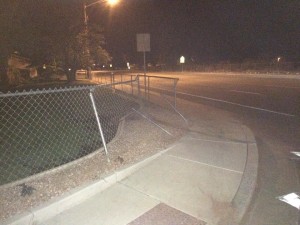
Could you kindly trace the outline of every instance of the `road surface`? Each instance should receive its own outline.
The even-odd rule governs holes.
[[[281,225],[298,224],[299,217],[297,209],[276,199],[276,197],[293,192],[300,192],[299,178],[300,170],[300,160],[290,154],[291,151],[300,151],[300,79],[265,78],[261,77],[253,77],[246,75],[210,74],[196,73],[156,73],[150,75],[176,77],[180,79],[177,87],[178,97],[209,105],[229,111],[233,113],[254,132],[258,146],[259,152],[259,167],[257,188],[251,205],[244,219],[242,224],[247,225]]]

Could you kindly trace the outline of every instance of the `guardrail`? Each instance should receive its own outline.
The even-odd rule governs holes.
[[[109,72],[101,72],[95,73],[94,71],[92,80],[101,84],[112,84],[113,88],[116,88],[116,84],[125,82],[131,86],[130,90],[126,89],[127,92],[133,95],[135,95],[145,99],[151,102],[151,93],[153,97],[154,93],[162,95],[170,96],[172,98],[171,103],[172,107],[176,108],[177,102],[176,104],[177,94],[177,84],[179,80],[178,78],[165,77],[161,76],[152,76],[144,75],[136,74],[138,75]],[[121,85],[117,88],[123,91],[125,90],[124,85]]]
[[[144,90],[144,97],[148,100],[150,101],[150,92],[156,92],[160,94],[164,94],[169,95],[173,97],[173,106],[176,110],[176,105],[177,105],[176,101],[177,97],[177,84],[179,80],[178,78],[174,78],[158,76],[137,75],[138,78],[139,96],[142,96],[142,90]]]

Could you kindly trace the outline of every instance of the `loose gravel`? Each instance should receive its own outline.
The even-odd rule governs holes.
[[[186,133],[186,125],[180,116],[173,111],[153,104],[146,104],[138,111],[160,126],[161,128],[148,121],[139,114],[133,112],[125,118],[121,123],[117,134],[111,143],[108,144],[109,156],[110,162],[108,162],[103,150],[70,164],[61,169],[57,169],[47,173],[41,174],[26,181],[26,182],[4,187],[0,187],[0,222],[21,213],[30,211],[31,209],[67,193],[73,189],[87,184],[93,181],[98,180],[116,171],[136,163],[160,151],[165,149]],[[172,134],[171,136],[160,128],[165,129]]]

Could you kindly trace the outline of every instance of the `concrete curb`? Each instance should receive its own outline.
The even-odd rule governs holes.
[[[87,184],[82,187],[73,189],[72,191],[43,205],[35,208],[30,211],[11,218],[0,225],[32,225],[38,222],[44,221],[59,214],[60,213],[73,207],[81,203],[91,197],[103,191],[111,186],[127,177],[146,165],[166,152],[174,146],[170,146],[170,147],[134,165],[128,167],[124,169],[119,170],[108,176],[100,180]]]
[[[225,216],[225,222],[221,221],[222,224],[231,225],[236,225],[240,224],[242,220],[250,206],[256,187],[257,182],[258,164],[258,160],[259,158],[257,146],[254,135],[251,130],[247,127],[243,125],[242,127],[245,133],[247,140],[247,159],[244,170],[243,176],[239,187],[231,204],[233,210]]]

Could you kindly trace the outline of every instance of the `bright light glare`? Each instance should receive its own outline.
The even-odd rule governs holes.
[[[109,0],[107,1],[109,5],[113,6],[119,3],[119,0]]]

